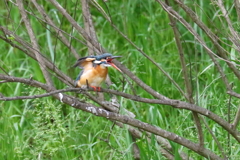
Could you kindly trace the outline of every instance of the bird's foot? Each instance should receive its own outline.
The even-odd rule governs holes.
[[[91,86],[89,87],[91,87],[95,90],[93,91],[100,91],[101,89],[101,87]]]

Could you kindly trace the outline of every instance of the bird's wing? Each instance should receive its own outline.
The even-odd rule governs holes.
[[[82,70],[77,77],[74,84],[75,88],[77,85],[79,79],[80,81],[80,79],[82,75],[84,70]]]
[[[84,68],[85,67],[90,64],[88,63],[91,62],[95,60],[96,58],[89,56],[91,57],[87,56],[89,57],[85,57],[78,59],[78,61],[72,66],[75,67],[79,66],[80,68]]]

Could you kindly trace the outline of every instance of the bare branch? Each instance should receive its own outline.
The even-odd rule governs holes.
[[[166,12],[167,12],[173,16],[187,28],[194,36],[206,50],[208,54],[212,60],[213,62],[216,66],[221,75],[221,77],[223,80],[228,90],[231,90],[231,88],[226,76],[223,71],[221,67],[217,61],[216,60],[214,56],[218,57],[218,58],[223,60],[229,63],[230,64],[232,64],[231,62],[218,56],[214,53],[213,52],[210,48],[208,48],[206,44],[191,26],[175,11],[169,6],[167,5],[163,2],[159,0],[157,0],[162,6]],[[236,71],[236,75],[238,75],[238,71],[236,70],[234,70],[235,66],[233,69],[233,71]],[[231,65],[233,66],[235,65]],[[239,75],[240,77],[240,74]]]
[[[17,35],[12,32],[1,26],[0,25],[0,30],[4,33],[6,37],[0,36],[1,40],[2,39],[13,46],[19,49],[29,56],[37,61],[37,59],[34,53],[35,49],[33,48],[21,38],[17,36]],[[39,53],[40,56],[42,56],[42,60],[43,60],[47,68],[53,71],[58,76],[58,80],[59,79],[70,86],[74,86],[73,80],[69,77],[67,76],[61,71],[51,62],[45,57],[41,54]],[[7,36],[12,35],[14,37],[14,41],[9,40],[7,37]],[[21,47],[13,42],[15,42],[15,41],[22,45],[24,47]]]
[[[228,90],[231,88],[226,76],[218,63],[212,55],[224,61],[228,64],[229,68],[231,68],[234,73],[238,78],[239,80],[240,76],[240,73],[236,68],[232,62],[230,61],[226,55],[226,52],[218,42],[218,37],[203,23],[199,20],[195,13],[180,0],[175,0],[176,4],[177,2],[181,8],[184,9],[184,10],[199,27],[206,33],[213,43],[221,56],[221,57],[218,56],[214,53],[207,47],[205,43],[201,43],[204,41],[202,39],[198,39],[201,37],[190,27],[192,26],[187,25],[187,23],[175,12],[176,13],[172,13],[179,18],[176,18],[190,31],[203,46],[208,52],[207,52],[217,67],[222,76],[222,78]]]
[[[132,118],[114,113],[97,107],[91,104],[81,102],[74,97],[68,95],[62,94],[53,94],[54,97],[60,101],[69,105],[73,107],[93,114],[97,116],[106,117],[107,119],[114,120],[121,122],[125,124],[128,124],[152,133],[163,137],[173,141],[182,145],[200,154],[205,157],[209,157],[212,159],[222,159],[209,150],[204,148],[199,149],[198,145],[186,139],[175,134],[156,127]],[[40,87],[48,92],[50,92],[48,85],[39,82],[34,80],[28,79],[18,78],[10,76],[2,75],[0,73],[0,79],[4,79],[9,81],[10,82],[16,82],[16,81],[37,87]],[[177,105],[181,106],[179,102],[177,102]],[[195,108],[199,108],[201,107],[197,107]]]
[[[87,112],[93,113],[97,116],[105,117],[109,119],[114,120],[127,124],[131,125],[144,130],[155,134],[163,137],[180,144],[188,148],[190,148],[194,151],[207,158],[214,159],[222,159],[213,153],[209,150],[204,148],[200,150],[199,149],[198,145],[188,140],[173,133],[163,130],[159,128],[140,121],[135,119],[130,118],[126,116],[121,115],[111,112],[109,112],[93,106],[85,106],[78,104],[77,104],[73,107],[81,109]],[[66,99],[62,100],[66,103],[68,103],[68,99]]]
[[[217,4],[221,10],[221,13],[222,11],[224,17],[227,22],[230,32],[232,36],[231,35],[230,39],[233,43],[234,44],[235,44],[238,49],[240,49],[240,45],[239,40],[240,38],[238,34],[234,29],[232,25],[232,22],[231,22],[226,9],[225,8],[223,4],[223,1],[222,0],[218,0],[218,2],[216,2]]]
[[[172,15],[170,14],[168,14],[171,24],[174,34],[176,43],[178,50],[181,64],[184,80],[187,92],[187,99],[190,103],[194,104],[194,100],[192,96],[192,85],[188,73],[185,61],[183,50],[181,43],[180,36],[178,30],[176,26],[176,21]],[[203,148],[204,146],[204,135],[202,129],[201,123],[198,115],[196,112],[192,112],[193,117],[195,122],[198,133],[199,144],[200,148]],[[166,3],[169,4],[168,0],[166,0]]]
[[[232,125],[233,129],[236,129],[239,123],[240,119],[240,107],[239,107],[234,120]]]
[[[30,38],[32,44],[34,49],[36,49],[33,51],[36,57],[41,69],[46,81],[50,88],[54,89],[54,86],[49,74],[46,68],[44,61],[42,59],[42,55],[41,57],[39,53],[40,51],[40,50],[35,36],[29,20],[26,13],[24,9],[23,2],[22,0],[18,0],[17,3],[24,22]]]
[[[226,93],[237,98],[240,98],[240,94],[237,93],[231,90]]]
[[[239,142],[240,142],[240,133],[237,131],[232,129],[232,127],[224,120],[217,115],[210,111],[204,108],[197,106],[193,104],[188,103],[177,100],[165,99],[167,100],[152,99],[142,98],[124,93],[112,90],[105,89],[101,89],[102,92],[104,92],[118,95],[133,100],[141,102],[146,102],[150,103],[159,104],[169,105],[175,108],[184,109],[185,109],[196,112],[205,116],[211,119],[220,125],[226,130]],[[51,92],[50,91],[47,85],[44,84],[34,80],[28,79],[19,78],[5,75],[0,74],[0,79],[6,80],[9,82],[19,82],[36,87],[39,87],[49,92]],[[75,89],[71,89],[71,91],[78,90],[80,89],[76,88]],[[57,94],[53,94],[54,96]]]
[[[93,23],[91,14],[89,8],[89,0],[83,0],[81,1],[82,5],[82,10],[84,22],[84,28],[87,34],[96,42],[98,42],[96,34]],[[88,48],[89,55],[94,55],[95,50],[94,49],[94,48],[90,42],[89,41],[87,42],[89,47]],[[100,45],[99,48],[101,48]],[[98,44],[99,46],[99,43]]]
[[[88,35],[80,25],[73,19],[61,5],[55,0],[49,0],[58,10],[64,17],[65,15],[65,17],[73,26],[86,40],[87,41],[91,43],[94,47],[94,50],[98,52],[99,53],[105,52],[105,50],[100,46],[99,45],[95,40],[90,37],[90,35]],[[92,46],[87,46],[90,47]]]
[[[70,50],[73,54],[76,59],[80,58],[79,57],[79,56],[76,50],[75,49],[70,43],[67,39],[63,34],[61,30],[58,29],[58,28],[50,18],[43,8],[35,1],[37,0],[32,0],[32,2],[42,16],[43,17],[45,18],[47,24],[51,26],[55,31],[55,32],[59,34],[59,36],[58,36],[61,40]]]
[[[56,38],[60,38],[60,39],[65,45],[69,47],[69,45],[72,47],[70,42],[63,42],[66,40],[61,39],[61,37],[60,32],[65,35],[66,35],[71,38],[74,39],[80,43],[86,46],[87,46],[87,43],[85,43],[81,40],[77,38],[66,32],[58,27],[54,25],[50,25],[53,23],[49,22],[53,20],[50,19],[50,21],[45,20],[38,17],[31,12],[30,12],[26,10],[25,11],[25,12],[32,16],[38,20],[39,20],[40,24],[42,22],[50,26],[58,33],[59,33],[59,36]],[[17,6],[17,4],[12,1],[10,1],[13,5]],[[75,55],[78,60],[79,56],[79,54],[78,56],[76,52],[76,55],[74,52],[74,57]],[[42,17],[48,16],[45,12],[42,16],[44,16]],[[44,12],[39,13],[41,14]],[[75,51],[70,50],[73,52]]]
[[[235,8],[236,8],[236,12],[238,17],[238,21],[240,21],[240,4],[239,0],[234,0]]]

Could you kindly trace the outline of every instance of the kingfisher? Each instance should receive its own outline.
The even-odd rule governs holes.
[[[112,66],[113,67],[117,69],[118,71],[122,72],[112,61],[112,60],[122,56],[113,56],[112,54],[108,53],[103,53],[105,54],[94,56],[89,56],[78,59],[78,60],[73,67],[75,67],[79,66],[82,70],[76,79],[75,83],[75,87],[80,88],[85,88],[89,86],[93,88],[96,92],[97,88],[99,92],[100,90],[100,86],[102,82],[106,79],[108,71],[108,67]]]

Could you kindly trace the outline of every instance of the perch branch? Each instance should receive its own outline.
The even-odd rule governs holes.
[[[240,136],[239,132],[233,129],[232,128],[230,124],[220,117],[212,112],[206,109],[193,104],[188,103],[184,102],[178,100],[168,99],[163,100],[155,99],[142,98],[138,96],[135,96],[121,92],[120,92],[113,90],[105,89],[101,88],[101,92],[104,92],[113,94],[124,97],[128,99],[129,99],[140,102],[156,104],[169,105],[175,108],[184,109],[192,111],[194,111],[207,117],[214,121],[220,125],[226,130],[239,142],[240,142]],[[36,87],[39,87],[47,91],[48,91],[48,89],[47,85],[44,84],[34,80],[29,79],[19,78],[11,76],[4,75],[0,74],[0,79],[5,80],[7,80],[9,82],[18,82],[22,83]],[[74,91],[78,91],[81,89],[77,88],[69,89],[69,90]],[[53,95],[56,95],[57,91],[56,92],[55,91]],[[57,92],[60,93],[62,92]]]
[[[141,129],[160,136],[175,142],[184,146],[188,148],[205,157],[213,159],[221,159],[221,158],[209,150],[202,147],[199,151],[199,146],[196,144],[180,136],[157,127],[141,121],[131,118],[128,116],[121,115],[116,113],[110,112],[101,108],[99,108],[91,104],[81,102],[77,99],[74,97],[64,94],[60,93],[62,94],[53,94],[53,97],[57,99],[63,103],[65,103],[73,107],[93,114],[97,116],[104,117],[111,120],[116,121],[118,121]],[[31,79],[26,79],[9,76],[3,75],[0,74],[0,79],[2,79],[6,80],[10,82],[16,82],[16,81],[30,85],[35,87],[39,87],[47,91],[47,92],[51,92],[48,85],[39,82]],[[179,102],[177,102],[177,105],[179,105]],[[194,107],[197,108],[201,108],[199,107]]]

